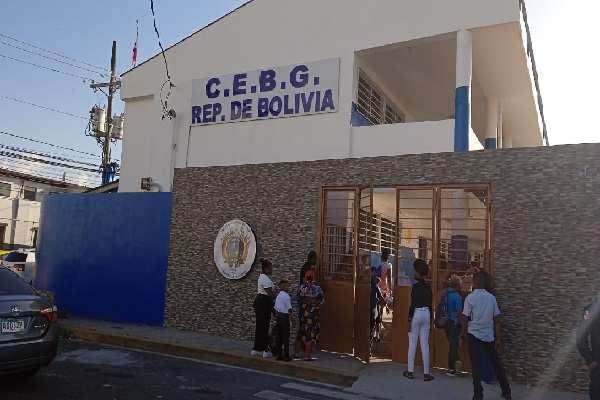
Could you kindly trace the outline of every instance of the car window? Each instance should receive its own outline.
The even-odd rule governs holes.
[[[6,256],[5,261],[10,262],[26,262],[27,257],[26,253],[15,252],[11,252]]]
[[[3,267],[0,267],[0,295],[29,295],[36,294],[33,288],[29,285],[13,272]]]

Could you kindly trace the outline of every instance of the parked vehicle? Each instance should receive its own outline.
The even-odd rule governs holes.
[[[0,250],[0,261],[5,259],[4,258],[12,251],[9,250]]]
[[[35,290],[12,271],[4,267],[0,267],[0,375],[9,374],[16,374],[22,377],[32,377],[42,366],[46,366],[56,357],[59,333],[57,308],[45,297],[39,295]]]
[[[26,282],[32,285],[36,264],[35,253],[35,249],[18,249],[10,252],[1,263],[1,265],[6,267],[14,272]]]

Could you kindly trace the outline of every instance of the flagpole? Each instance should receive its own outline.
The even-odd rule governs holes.
[[[136,38],[133,50],[132,61],[132,67],[135,67],[137,64],[138,41],[139,37],[139,19],[136,19]]]

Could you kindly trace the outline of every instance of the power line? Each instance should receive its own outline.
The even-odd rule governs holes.
[[[94,154],[82,151],[54,144],[49,143],[34,139],[26,137],[13,134],[8,132],[2,131],[0,131],[0,135],[1,134],[9,136],[20,139],[26,140],[37,143],[49,146],[82,154],[89,155],[96,157],[98,156]],[[116,161],[120,161],[121,160],[115,159]]]
[[[77,75],[67,72],[47,67],[42,66],[37,64],[22,60],[12,57],[1,54],[0,53],[0,57],[1,57],[12,60],[18,62],[26,64],[57,73],[58,73],[70,76],[81,79],[83,79],[85,83],[85,81],[94,81],[94,79]]]
[[[96,171],[95,173],[83,171],[74,171],[67,168],[64,168],[47,165],[43,165],[43,166],[36,162],[11,158],[13,157],[0,156],[0,160],[7,162],[20,168],[26,169],[34,174],[41,173],[58,176],[62,176],[63,173],[68,172],[96,179],[98,178],[98,174]],[[0,163],[0,167],[3,165]]]
[[[0,168],[6,169],[30,175],[33,177],[39,177],[63,181],[63,175],[67,173],[65,182],[70,183],[69,181],[84,179],[90,181],[99,181],[99,177],[82,171],[65,170],[49,171],[45,169],[54,167],[44,166],[44,171],[37,168],[40,165],[29,161],[25,161],[11,158],[0,158],[2,161],[0,164]]]
[[[105,72],[111,72],[106,69],[101,67],[100,67],[69,57],[63,55],[59,53],[48,50],[43,48],[14,38],[0,33],[0,37],[3,37],[25,45],[46,52],[66,59],[72,61],[98,69]]]
[[[106,75],[97,71],[84,67],[80,66],[64,61],[51,57],[45,55],[29,50],[1,41],[0,42],[0,43],[13,48],[32,54],[51,60],[60,63],[76,68],[77,68],[90,72],[98,74],[103,77],[107,76]]]
[[[159,96],[160,101],[163,109],[163,114],[162,119],[167,118],[171,120],[173,119],[173,115],[168,108],[168,100],[171,93],[171,89],[176,86],[172,83],[168,67],[168,65],[164,49],[162,45],[159,32],[157,26],[156,22],[156,18],[154,8],[154,1],[150,0],[150,5],[153,18],[153,23],[155,32],[157,36],[158,42],[164,61],[166,72],[167,80],[163,84],[160,91]],[[163,101],[163,90],[166,84],[169,85],[167,93]]]
[[[3,95],[0,95],[0,97],[6,99],[25,104],[39,108],[51,111],[69,116],[76,118],[87,120],[89,120],[89,118],[84,117],[73,114],[66,112],[39,105],[25,101],[11,97]]]
[[[0,150],[0,156],[4,156],[12,158],[21,159],[50,165],[68,168],[79,170],[83,171],[94,172],[98,171],[98,169],[93,169],[85,167],[69,165],[70,164],[65,164],[52,161],[44,160],[39,158],[27,156],[15,153]]]
[[[98,166],[95,164],[89,163],[81,161],[77,161],[72,159],[60,157],[58,156],[49,155],[45,153],[36,151],[22,149],[17,147],[0,144],[0,148],[3,148],[9,150],[14,151],[31,154],[48,158],[55,160],[74,163],[94,167]]]

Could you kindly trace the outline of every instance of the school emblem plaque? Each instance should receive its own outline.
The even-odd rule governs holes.
[[[221,274],[228,279],[241,279],[249,272],[255,260],[257,248],[256,243],[256,238],[250,226],[241,220],[233,220],[226,223],[220,230],[214,244],[214,261]]]

